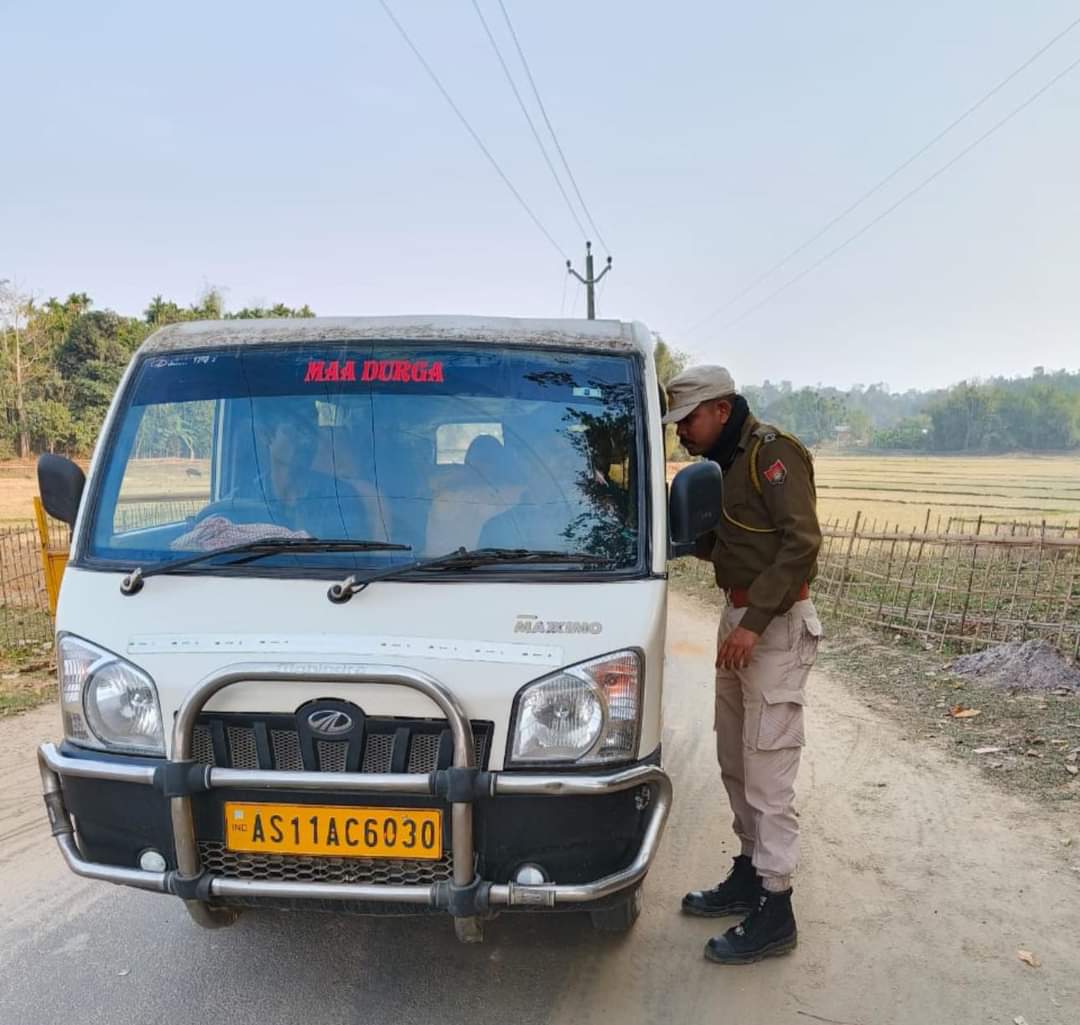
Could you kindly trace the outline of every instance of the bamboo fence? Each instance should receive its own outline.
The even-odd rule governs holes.
[[[930,511],[921,529],[906,531],[886,522],[868,522],[860,514],[842,523],[834,520],[823,525],[823,542],[813,597],[839,620],[856,622],[906,634],[944,651],[972,650],[1008,641],[1042,638],[1053,643],[1065,657],[1080,660],[1080,524],[1007,523],[955,518],[931,520]]]
[[[23,649],[52,642],[54,628],[46,586],[40,535],[36,524],[31,523],[0,527],[0,650]],[[199,510],[205,503],[196,499],[168,499],[157,496],[142,496],[119,504],[116,511],[116,527],[123,531],[186,518]],[[68,526],[49,517],[45,517],[50,549],[57,552],[67,551],[70,535]]]
[[[32,523],[0,528],[0,647],[7,649],[23,649],[52,641],[53,626],[46,589],[38,527]],[[66,547],[68,538],[66,525],[50,520],[48,526],[51,546]]]

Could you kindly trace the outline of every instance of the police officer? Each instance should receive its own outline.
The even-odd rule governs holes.
[[[809,595],[821,540],[811,455],[797,439],[754,418],[726,368],[700,365],[680,373],[668,384],[669,410],[664,422],[677,424],[678,437],[687,451],[718,463],[724,474],[722,521],[714,531],[698,540],[697,556],[714,564],[716,582],[728,600],[719,626],[714,724],[721,775],[734,815],[734,829],[742,847],[727,878],[712,889],[687,893],[681,905],[684,913],[714,917],[747,914],[741,923],[708,941],[705,957],[726,965],[747,963],[793,950],[798,938],[792,907],[792,878],[798,860],[798,822],[793,808],[794,786],[804,739],[803,710],[806,683],[822,629]]]

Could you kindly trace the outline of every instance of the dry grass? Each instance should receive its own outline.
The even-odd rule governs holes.
[[[56,697],[56,669],[52,654],[52,644],[36,644],[20,652],[0,651],[0,718],[33,708]]]
[[[137,461],[125,480],[121,502],[137,502],[140,498],[167,494],[185,499],[207,498],[209,493],[209,460],[149,459]],[[38,493],[35,461],[8,460],[0,462],[0,524],[33,522],[33,499]]]
[[[36,464],[32,461],[13,461],[0,461],[0,523],[28,522],[33,520],[33,498],[37,493]]]
[[[950,517],[973,520],[980,516],[992,530],[993,524],[1018,522],[1080,525],[1080,455],[948,456],[835,455],[815,456],[819,516],[823,522],[850,523],[859,511],[866,527],[876,522],[880,528],[908,530],[925,526],[930,512],[929,529],[945,529]],[[669,478],[678,470],[678,464],[669,464]]]
[[[985,524],[1045,521],[1049,524],[1080,523],[1080,456],[1046,456],[1024,455],[1002,457],[894,456],[880,455],[823,455],[816,458],[820,517],[826,521],[850,521],[861,510],[863,522],[909,530],[924,526],[929,509],[931,530],[940,518],[942,529],[950,517],[973,519],[981,515]]]

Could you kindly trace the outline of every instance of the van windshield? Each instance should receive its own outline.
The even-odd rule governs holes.
[[[264,538],[307,538],[388,542],[410,546],[410,551],[301,551],[273,555],[229,572],[316,571],[316,575],[384,567],[463,548],[498,547],[592,553],[617,570],[638,566],[642,559],[636,370],[631,357],[492,347],[426,348],[414,345],[345,345],[317,348],[285,345],[146,356],[135,371],[109,433],[86,553],[89,559],[147,567]],[[531,567],[527,572],[576,573],[583,568],[556,564]],[[202,572],[219,570],[231,559],[226,554],[199,564]]]

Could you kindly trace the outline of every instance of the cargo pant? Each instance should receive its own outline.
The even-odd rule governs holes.
[[[769,891],[787,890],[798,861],[798,820],[794,811],[794,786],[804,742],[804,712],[806,681],[815,659],[822,628],[811,600],[797,601],[789,612],[774,617],[754,647],[749,667],[736,670],[716,669],[715,723],[718,762],[734,815],[734,830]],[[745,609],[726,608],[719,627],[718,647],[739,623]]]

